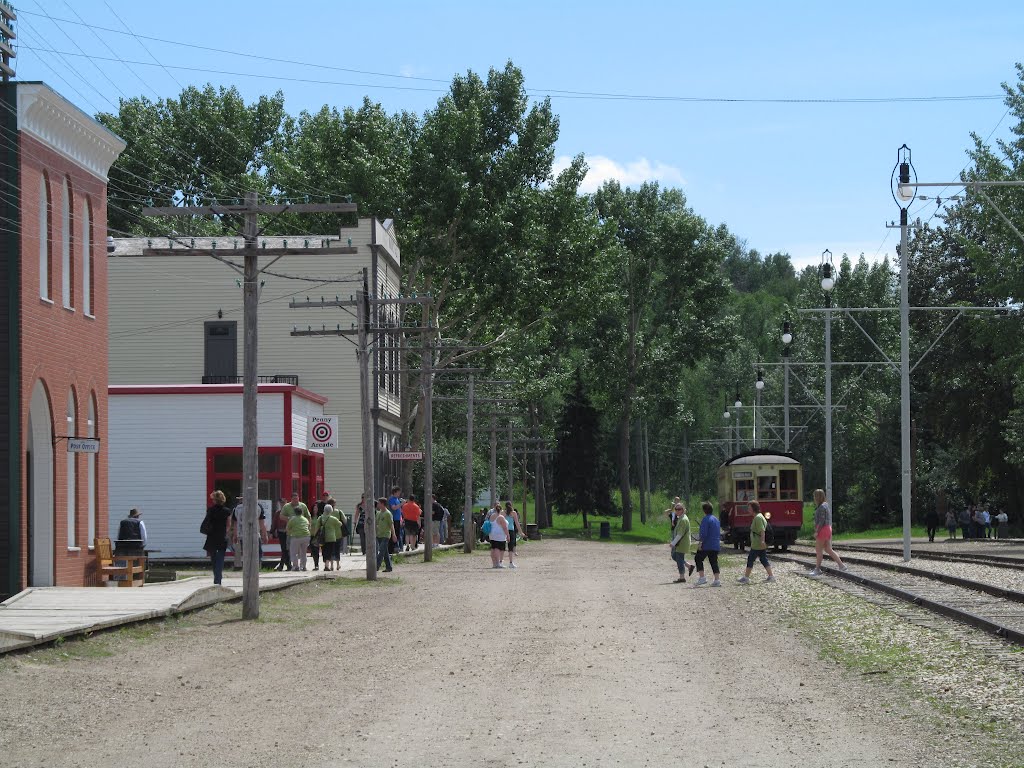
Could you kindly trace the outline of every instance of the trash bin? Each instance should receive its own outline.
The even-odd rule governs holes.
[[[601,539],[610,539],[610,522],[606,521],[600,521],[600,533],[599,535]]]
[[[532,540],[540,538],[540,530],[538,524],[526,524],[526,534],[528,539]]]

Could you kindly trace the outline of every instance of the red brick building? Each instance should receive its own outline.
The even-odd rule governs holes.
[[[106,186],[108,169],[126,145],[117,137],[41,82],[0,84],[0,210],[0,356],[7,374],[0,381],[0,595],[10,595],[28,586],[96,584],[93,538],[108,531],[107,462],[108,320],[106,248]],[[84,438],[99,439],[99,452],[70,452],[69,442]]]

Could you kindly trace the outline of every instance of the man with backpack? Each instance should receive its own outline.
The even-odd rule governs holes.
[[[760,509],[759,501],[750,501],[749,505],[750,511],[754,513],[750,528],[750,549],[747,560],[746,568],[743,576],[738,579],[739,583],[744,584],[749,583],[753,565],[755,559],[759,559],[767,573],[767,582],[774,582],[775,580],[771,566],[766,554],[767,543],[766,543],[768,524],[767,519]]]

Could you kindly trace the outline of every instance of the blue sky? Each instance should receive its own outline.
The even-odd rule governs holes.
[[[1002,99],[881,103],[789,103],[686,101],[663,97],[715,99],[882,99],[896,97],[1001,96],[1000,82],[1015,82],[1014,62],[1024,60],[1024,3],[1016,2],[662,2],[391,2],[386,4],[295,0],[288,4],[258,0],[178,0],[173,4],[119,0],[26,0],[18,5],[18,79],[44,80],[86,111],[111,110],[121,94],[174,97],[184,84],[236,85],[248,100],[282,89],[289,112],[359,104],[365,94],[391,111],[431,109],[453,75],[471,69],[482,74],[511,60],[524,71],[527,89],[540,98],[549,93],[561,123],[559,163],[580,152],[592,163],[587,190],[612,176],[631,186],[648,179],[683,189],[693,210],[713,223],[723,223],[760,253],[787,251],[798,266],[817,262],[823,249],[875,259],[894,254],[897,238],[883,226],[899,214],[888,187],[900,144],[909,144],[920,181],[953,181],[964,166],[971,131],[994,140],[1008,137],[1011,123]],[[285,64],[182,47],[135,37],[48,19],[46,15],[152,37],[304,62]],[[126,60],[257,75],[253,77],[118,63],[43,52],[40,48],[114,58]],[[570,98],[558,91],[654,96],[649,99]],[[911,213],[927,220],[936,210],[933,202],[914,205]]]

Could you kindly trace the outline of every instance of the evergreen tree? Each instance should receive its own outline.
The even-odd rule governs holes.
[[[600,424],[600,416],[585,393],[580,375],[578,370],[575,388],[567,398],[557,434],[557,450],[554,465],[554,493],[559,512],[564,514],[582,513],[585,528],[588,513],[596,511],[608,514],[613,511],[608,482],[611,475],[608,470]]]

